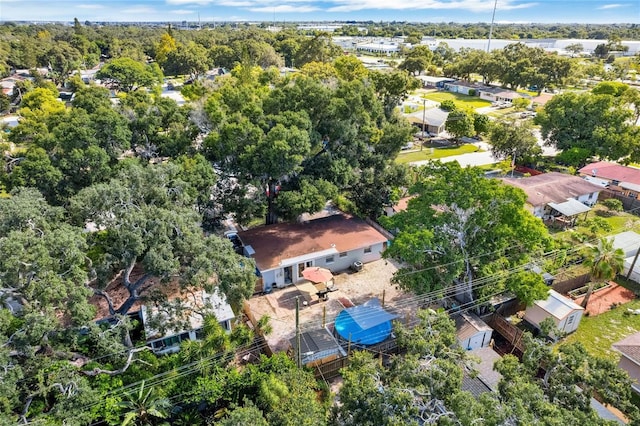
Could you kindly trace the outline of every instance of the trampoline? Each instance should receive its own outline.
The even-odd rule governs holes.
[[[339,313],[335,321],[335,330],[342,339],[358,344],[367,345],[372,345],[383,341],[388,338],[392,330],[392,321],[396,316],[387,312],[382,308],[378,299],[374,298],[361,305],[345,309]]]

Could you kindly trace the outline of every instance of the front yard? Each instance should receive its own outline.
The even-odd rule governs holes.
[[[422,151],[418,150],[407,152],[401,152],[395,160],[397,164],[404,164],[412,162],[436,159],[479,151],[478,147],[472,144],[463,144],[465,145],[434,148],[424,147]]]
[[[452,100],[458,109],[466,109],[471,108],[473,109],[491,106],[491,102],[481,99],[476,96],[471,96],[455,93],[441,91],[437,92],[432,92],[421,95],[423,98],[437,102],[441,102],[445,100]]]

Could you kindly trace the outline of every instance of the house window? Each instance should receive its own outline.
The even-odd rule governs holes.
[[[325,259],[325,263],[328,264],[334,263],[334,256],[330,256]]]
[[[575,317],[574,315],[570,315],[572,316],[568,317],[567,321],[567,325],[571,325],[573,322]]]
[[[591,200],[592,200],[595,194],[596,193],[590,193],[588,199]]]
[[[638,195],[638,193],[637,192],[629,191],[628,193],[628,197],[636,199]]]
[[[339,255],[340,259],[341,258],[347,257],[348,253],[346,252],[341,252]]]
[[[372,251],[372,249],[370,245],[368,248],[367,246],[364,250],[364,252],[365,254],[373,252]]]

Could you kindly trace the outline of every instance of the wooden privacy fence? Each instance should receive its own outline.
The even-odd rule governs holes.
[[[494,313],[489,319],[488,324],[510,344],[522,353],[524,352],[524,344],[522,339],[523,337],[524,331],[518,328],[499,315]]]
[[[375,356],[380,356],[398,353],[399,349],[395,338],[390,338],[375,345],[365,346],[357,345],[342,341],[339,343],[348,355],[338,358],[323,362],[318,362],[313,365],[306,365],[312,369],[316,379],[322,379],[326,381],[334,378],[340,375],[340,370],[348,366],[350,361],[350,355],[355,351],[367,351],[371,353]]]
[[[326,381],[334,378],[340,375],[340,370],[345,367],[349,365],[349,359],[348,355],[343,357],[339,358],[313,366],[313,372],[316,379],[322,379]]]
[[[571,278],[554,282],[552,286],[553,290],[554,290],[561,294],[567,294],[571,291],[584,286],[590,281],[590,274],[584,274]]]

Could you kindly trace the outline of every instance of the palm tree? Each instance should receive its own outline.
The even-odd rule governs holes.
[[[590,282],[584,299],[582,303],[582,307],[586,308],[587,305],[597,281],[604,281],[612,279],[624,268],[624,253],[622,249],[614,249],[613,244],[613,239],[609,239],[605,237],[601,237],[597,246],[590,246],[588,253],[588,257],[585,263],[590,267],[591,282]]]
[[[166,398],[162,398],[158,396],[153,387],[146,389],[144,380],[140,385],[140,389],[135,394],[127,394],[125,400],[121,401],[119,405],[123,412],[124,418],[122,426],[131,425],[151,425],[155,423],[155,420],[168,418],[168,411],[171,407],[170,401]]]

